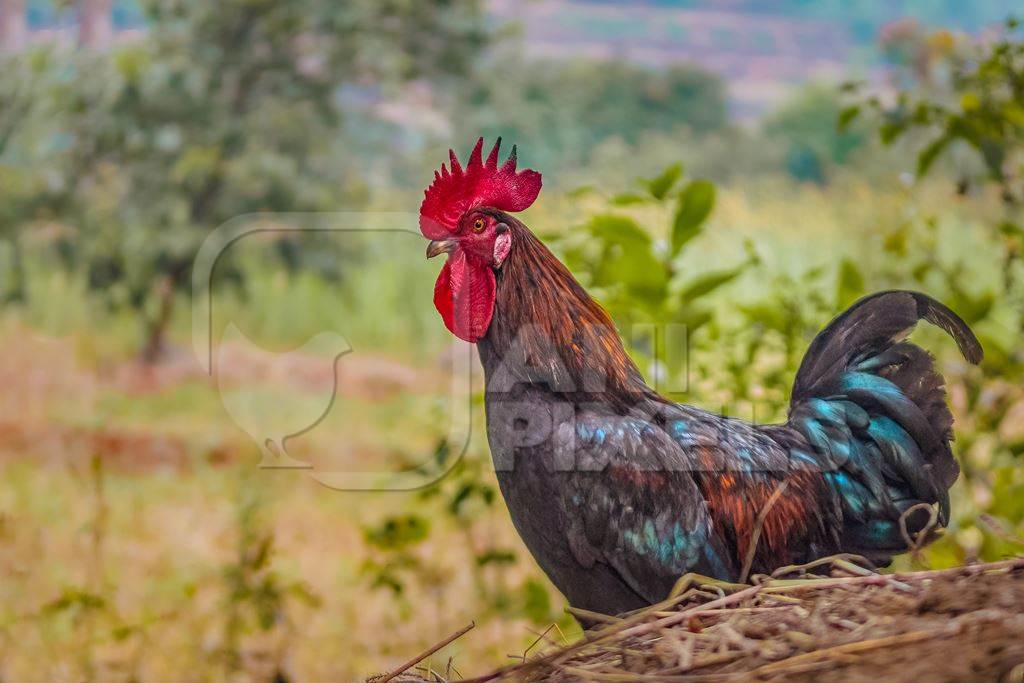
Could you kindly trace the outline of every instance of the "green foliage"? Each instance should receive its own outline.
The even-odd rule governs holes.
[[[222,573],[225,589],[222,653],[229,668],[234,669],[240,665],[242,643],[246,638],[258,633],[285,632],[291,609],[298,604],[312,609],[320,606],[320,599],[303,581],[286,579],[273,565],[274,533],[264,519],[266,505],[261,492],[250,474],[240,478],[236,502],[236,556],[232,563],[224,567]]]
[[[364,528],[364,537],[370,547],[374,549],[374,555],[363,563],[360,570],[361,574],[368,579],[370,586],[375,589],[386,588],[399,597],[405,592],[405,582],[411,577],[427,574],[426,567],[413,549],[428,537],[430,526],[425,519],[417,515],[405,515],[386,518],[376,525]]]
[[[416,513],[394,514],[365,526],[363,532],[371,553],[361,565],[360,573],[371,588],[389,591],[397,599],[401,614],[410,617],[412,605],[406,599],[411,584],[430,589],[446,585],[452,577],[424,546],[429,537],[452,533],[469,551],[477,608],[474,618],[482,618],[490,614],[510,618],[524,618],[537,625],[548,625],[557,618],[548,587],[531,574],[522,577],[521,554],[491,538],[481,538],[476,529],[481,520],[500,510],[498,493],[485,454],[472,453],[462,457],[442,481],[421,491],[416,500]],[[438,466],[444,466],[452,455],[444,441],[440,441],[435,456]]]
[[[700,135],[723,128],[727,121],[725,89],[719,78],[695,67],[673,67],[659,72],[623,62],[547,62],[527,63],[514,56],[500,55],[477,70],[454,114],[457,129],[475,130],[490,137],[501,135],[510,140],[531,141],[523,161],[549,170],[566,169],[588,162],[595,147],[608,140],[621,140],[628,144],[635,144],[643,134],[672,133],[685,127]]]
[[[697,180],[688,184],[680,193],[677,207],[673,220],[672,226],[670,254],[674,258],[688,242],[699,234],[713,207],[715,195],[714,185],[705,180]]]
[[[837,308],[841,310],[848,307],[866,293],[864,277],[854,261],[845,257],[840,264],[837,281],[836,304]]]
[[[423,518],[415,514],[386,518],[380,525],[366,530],[365,537],[369,545],[386,550],[401,550],[412,546],[424,540],[429,535],[429,523]]]
[[[786,147],[785,160],[786,170],[797,180],[824,183],[827,179],[829,166],[846,163],[852,152],[864,144],[866,137],[861,127],[851,126],[854,115],[851,110],[842,108],[842,104],[833,89],[820,86],[809,86],[802,90],[766,121],[765,132],[768,137],[781,140]],[[837,118],[842,125],[837,127]]]
[[[53,139],[53,128],[48,124],[56,114],[57,104],[48,96],[56,84],[58,59],[47,50],[40,49],[22,54],[0,54],[0,239],[9,247],[7,263],[0,263],[0,301],[21,303],[27,298],[25,269],[21,231],[26,223],[48,218],[61,209],[62,180],[43,162],[52,155],[58,142]]]
[[[942,97],[903,90],[894,106],[886,107],[876,99],[869,99],[866,104],[882,114],[884,121],[879,130],[883,142],[891,143],[912,131],[925,131],[929,140],[918,154],[917,169],[918,177],[927,174],[941,154],[956,142],[966,143],[982,162],[987,177],[981,178],[981,182],[989,180],[999,185],[1004,203],[1020,205],[1024,200],[1024,186],[1021,172],[1024,149],[1024,42],[1020,38],[1018,21],[1011,19],[1006,22],[1006,33],[998,40],[961,55],[953,55],[951,91]]]
[[[627,336],[630,326],[638,324],[665,326],[663,333],[670,334],[682,328],[689,337],[713,319],[713,308],[706,303],[710,296],[739,277],[756,259],[751,252],[746,261],[726,268],[688,277],[679,266],[687,245],[704,231],[715,202],[715,186],[705,179],[684,180],[683,166],[674,163],[652,178],[639,179],[636,184],[643,191],[617,194],[609,202],[612,206],[639,209],[665,216],[667,225],[663,233],[653,236],[637,217],[623,213],[596,213],[580,227],[560,238],[559,245],[567,264],[602,303]],[[633,354],[648,362],[667,358],[655,358],[656,339],[626,339]],[[678,354],[666,362],[666,371],[674,376],[682,371],[685,358]]]

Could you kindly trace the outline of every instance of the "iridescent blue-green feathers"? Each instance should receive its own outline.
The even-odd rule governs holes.
[[[930,523],[931,513],[920,504],[937,507],[939,524],[945,524],[949,514],[949,490],[960,470],[950,448],[953,418],[946,403],[944,382],[928,352],[905,340],[919,320],[929,321],[950,333],[969,362],[979,363],[983,352],[973,332],[955,313],[930,297],[916,292],[887,291],[864,298],[834,320],[812,343],[795,380],[788,426],[803,436],[839,501],[843,514],[841,545],[844,551],[862,553],[883,562],[907,548],[899,518],[912,508],[918,508],[904,521],[910,534]]]

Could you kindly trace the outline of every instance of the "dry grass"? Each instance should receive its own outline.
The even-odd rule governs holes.
[[[504,664],[507,643],[529,638],[526,620],[487,613],[474,585],[471,540],[483,547],[514,547],[517,539],[503,507],[475,515],[470,529],[455,529],[443,519],[433,520],[431,536],[416,548],[428,572],[409,575],[401,601],[385,589],[373,589],[360,569],[371,553],[362,531],[390,515],[425,510],[415,493],[372,494],[333,491],[315,483],[305,473],[257,469],[259,450],[227,417],[213,385],[182,358],[149,370],[127,360],[95,362],[81,353],[85,338],[50,339],[7,318],[0,320],[0,414],[0,679],[7,681],[225,681],[261,683],[280,671],[290,681],[355,681],[375,670],[392,666],[476,617],[475,640],[453,648],[459,658],[482,669]],[[228,667],[223,655],[232,590],[224,575],[237,564],[239,498],[246,489],[261,499],[259,530],[275,539],[269,566],[285,593],[280,624],[267,631],[252,627],[237,637],[238,666]],[[385,429],[379,416],[396,412],[392,402],[412,392],[401,387],[381,396],[381,382],[374,383],[376,393],[355,395],[344,407],[353,414],[333,416],[296,444],[297,452],[325,466],[359,458],[365,463],[395,466],[382,458],[400,447],[413,454],[423,452],[416,429]],[[319,607],[288,596],[293,585],[302,585],[318,599]],[[413,390],[431,392],[431,365],[424,363]],[[505,574],[511,583],[533,569],[522,561]],[[413,421],[420,403],[411,402],[401,420]],[[350,374],[379,368],[382,363],[361,362]],[[282,386],[284,398],[304,389]]]
[[[757,576],[750,585],[713,583],[700,577],[686,577],[667,601],[622,618],[606,617],[580,641],[566,647],[549,645],[534,648],[521,663],[469,680],[475,683],[496,680],[539,681],[805,681],[949,680],[1020,681],[1024,675],[1024,558],[943,570],[882,575],[866,569],[852,557],[837,557],[800,567],[782,568],[771,577]],[[391,680],[447,681],[441,673],[410,670]]]

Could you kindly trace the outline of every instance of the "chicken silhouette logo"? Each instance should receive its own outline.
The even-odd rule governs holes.
[[[417,490],[441,479],[457,465],[469,446],[473,405],[472,346],[455,342],[442,352],[425,346],[423,368],[397,367],[383,355],[372,353],[357,359],[345,335],[328,328],[291,350],[264,348],[227,318],[222,333],[214,333],[214,286],[216,266],[223,255],[245,239],[266,241],[267,235],[328,234],[341,241],[355,239],[363,248],[372,241],[384,248],[365,252],[377,258],[410,264],[422,263],[422,238],[415,227],[420,215],[403,211],[344,211],[327,213],[251,214],[237,216],[218,227],[201,243],[192,267],[192,348],[201,369],[211,376],[219,391],[225,415],[255,442],[260,452],[259,467],[271,471],[298,470],[328,488],[347,491]],[[396,465],[385,458],[363,457],[365,445],[354,435],[362,409],[375,410],[376,398],[400,385],[415,388],[406,392],[430,412],[429,427],[437,438],[420,452],[408,454],[419,466]],[[400,413],[411,429],[422,426],[422,409]],[[321,425],[330,438],[295,439]],[[376,321],[387,325],[388,319],[384,310]],[[257,311],[261,303],[255,299],[251,304]]]
[[[283,353],[269,351],[258,346],[235,325],[230,323],[222,336],[217,355],[217,381],[223,404],[233,421],[259,445],[262,453],[260,468],[291,469],[309,469],[311,465],[287,454],[287,440],[313,429],[329,413],[337,393],[337,362],[353,349],[342,335],[332,331],[320,332],[296,349]],[[280,386],[289,383],[301,385],[301,390],[282,398]],[[315,372],[309,372],[310,363],[315,364]]]

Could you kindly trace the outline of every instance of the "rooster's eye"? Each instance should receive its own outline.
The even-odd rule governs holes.
[[[485,221],[481,218],[477,218],[473,224],[473,232],[479,233],[483,231],[485,227]]]

